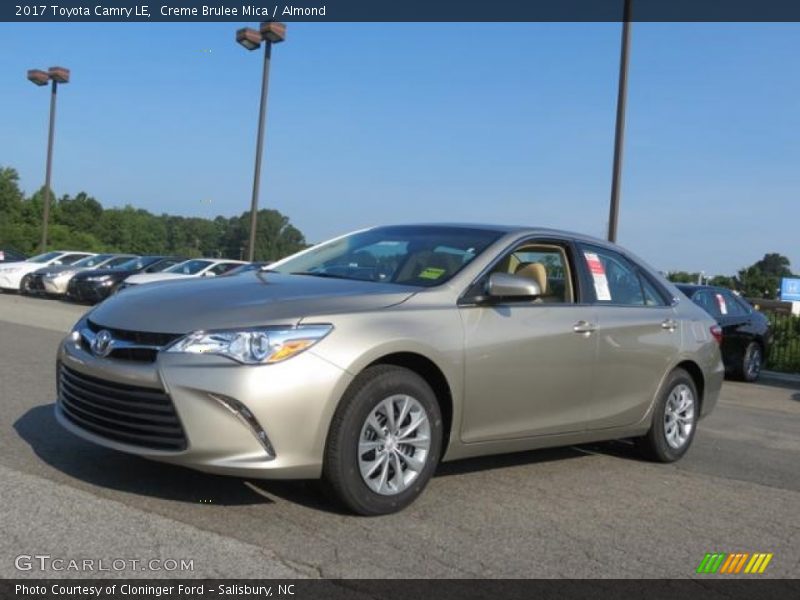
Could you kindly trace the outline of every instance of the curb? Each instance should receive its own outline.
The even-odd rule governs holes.
[[[766,370],[762,370],[761,377],[765,379],[770,380],[788,383],[800,384],[800,374],[794,374],[771,371]]]

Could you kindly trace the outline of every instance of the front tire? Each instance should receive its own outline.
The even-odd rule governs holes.
[[[27,274],[23,276],[20,282],[19,293],[23,295],[33,295],[33,292],[31,288],[32,274]]]
[[[443,427],[441,413],[435,394],[424,379],[409,369],[390,365],[377,365],[362,372],[348,388],[333,418],[327,439],[323,469],[323,480],[335,496],[350,510],[361,515],[381,515],[399,511],[411,504],[424,489],[437,467],[441,453]]]
[[[677,461],[688,451],[695,434],[700,408],[696,385],[689,373],[682,369],[676,369],[669,375],[655,404],[651,427],[648,433],[637,441],[640,450],[645,457],[655,461],[667,463]]]

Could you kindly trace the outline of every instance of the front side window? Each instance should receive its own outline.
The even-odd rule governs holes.
[[[462,227],[432,226],[393,226],[381,227],[359,232],[329,241],[271,265],[268,270],[288,274],[346,279],[426,287],[431,287],[446,282],[501,236],[503,232]]]
[[[494,268],[491,273],[501,272],[532,279],[537,282],[542,292],[541,296],[537,299],[537,303],[574,303],[574,287],[572,281],[572,275],[565,249],[558,244],[544,243],[524,243],[500,260]]]

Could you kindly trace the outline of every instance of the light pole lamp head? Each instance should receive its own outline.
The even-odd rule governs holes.
[[[54,66],[50,68],[48,73],[50,78],[58,83],[68,83],[70,76],[70,70],[62,67]]]
[[[286,25],[283,23],[271,21],[261,23],[260,28],[261,35],[263,39],[272,43],[278,43],[284,41],[286,37]]]
[[[236,34],[236,41],[248,50],[255,50],[260,47],[262,39],[261,35],[257,30],[250,28],[245,28],[237,30]]]
[[[40,70],[36,69],[32,69],[27,71],[27,79],[38,86],[42,86],[46,85],[49,81],[50,77],[47,72]]]

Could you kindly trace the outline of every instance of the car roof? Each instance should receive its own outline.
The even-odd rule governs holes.
[[[372,229],[399,227],[444,227],[458,229],[473,229],[498,232],[508,234],[550,235],[569,238],[611,248],[619,247],[605,240],[577,232],[552,228],[531,226],[518,226],[495,224],[452,222],[432,222],[430,223],[402,223],[376,226]]]

